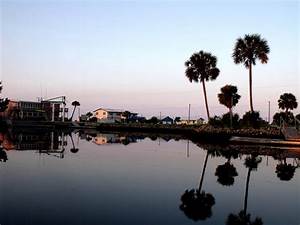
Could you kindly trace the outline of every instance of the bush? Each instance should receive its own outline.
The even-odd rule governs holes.
[[[223,126],[227,127],[231,127],[230,113],[225,113],[227,114],[223,114],[222,117],[221,121],[222,121]],[[239,127],[239,115],[237,114],[233,114],[232,119],[232,127],[235,128]]]
[[[214,127],[223,127],[222,118],[218,116],[213,116],[215,117],[209,118],[208,124]]]
[[[287,124],[293,124],[294,122],[294,116],[292,112],[287,112],[289,113],[284,112],[280,112],[275,114],[274,113],[273,120],[272,124],[279,126],[280,126],[280,121],[281,117]]]
[[[266,126],[268,123],[261,118],[259,112],[255,111],[253,112],[249,111],[244,114],[242,119],[240,120],[240,124],[242,127],[246,127],[259,128],[263,126]]]

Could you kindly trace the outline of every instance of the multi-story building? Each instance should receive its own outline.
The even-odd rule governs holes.
[[[62,115],[62,111],[60,107],[60,103],[55,103],[48,101],[42,101],[38,102],[30,101],[16,101],[10,100],[7,108],[4,112],[0,113],[0,117],[5,118],[7,118],[13,120],[19,120],[42,121],[48,121],[52,120],[55,121],[59,120]],[[64,111],[65,113],[69,110],[65,107]]]
[[[98,122],[106,123],[110,123],[121,122],[122,118],[122,115],[123,111],[121,110],[108,109],[100,108],[93,111],[94,117],[96,117]]]

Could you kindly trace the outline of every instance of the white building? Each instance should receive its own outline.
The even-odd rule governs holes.
[[[97,122],[108,123],[110,123],[121,122],[122,118],[122,110],[119,110],[109,109],[100,108],[93,111],[94,117],[98,118],[97,119]]]

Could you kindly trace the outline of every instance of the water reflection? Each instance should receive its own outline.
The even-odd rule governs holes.
[[[207,165],[208,160],[208,156],[211,155],[215,156],[218,152],[214,150],[207,150],[205,158],[201,176],[199,185],[198,189],[193,189],[189,190],[187,189],[181,197],[181,205],[179,206],[180,210],[182,210],[187,217],[195,221],[202,220],[206,220],[206,219],[211,217],[212,215],[212,208],[215,203],[215,199],[213,195],[210,193],[206,193],[202,188],[205,172]]]
[[[238,151],[237,151],[230,149],[229,150],[225,150],[221,151],[221,155],[227,159],[227,160],[224,164],[220,165],[216,168],[215,175],[218,177],[217,182],[225,186],[230,186],[234,184],[234,177],[239,176],[235,167],[231,162],[232,157],[234,159],[238,158],[239,154]]]
[[[26,130],[28,131],[20,130],[9,130],[4,133],[0,133],[0,145],[2,149],[0,154],[4,156],[6,154],[4,150],[8,151],[12,150],[21,151],[34,151],[40,154],[44,154],[54,156],[58,158],[64,158],[65,149],[68,144],[67,140],[67,136],[72,134],[65,131],[34,130]],[[5,162],[7,160],[7,156],[6,158]]]
[[[123,133],[107,134],[91,130],[65,131],[31,131],[11,130],[0,134],[0,178],[2,182],[0,188],[2,195],[0,193],[0,224],[26,224],[26,221],[35,221],[29,224],[172,224],[192,224],[196,221],[207,224],[248,225],[277,225],[286,224],[297,225],[298,218],[295,212],[299,205],[297,187],[300,150],[276,149],[260,146],[214,145],[183,140],[175,136],[166,135],[128,134]],[[33,152],[48,156],[41,158],[29,157]],[[280,201],[276,208],[265,206],[270,202],[275,203]],[[280,213],[291,219],[285,223],[285,218],[277,218]],[[269,165],[264,163],[269,155]],[[32,210],[39,207],[39,211]],[[283,196],[278,201],[278,196]]]
[[[234,213],[229,214],[229,215],[226,222],[227,225],[262,225],[263,223],[262,219],[260,217],[256,217],[253,221],[251,218],[251,214],[247,212],[248,194],[249,188],[250,176],[252,171],[256,171],[259,163],[261,163],[262,159],[258,155],[257,153],[252,153],[251,155],[246,157],[244,164],[248,169],[246,181],[246,185],[244,201],[244,206],[242,210],[237,214],[232,214]]]

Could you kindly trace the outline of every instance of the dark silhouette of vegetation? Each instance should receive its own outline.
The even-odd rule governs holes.
[[[221,104],[225,106],[229,109],[229,112],[232,116],[232,109],[238,102],[241,97],[237,92],[238,90],[236,86],[230,85],[225,85],[225,86],[221,88],[221,93],[218,94],[218,99],[220,103]]]
[[[221,184],[225,186],[229,186],[234,184],[234,177],[238,176],[238,174],[235,167],[234,166],[231,162],[231,158],[237,158],[238,156],[238,152],[234,150],[223,150],[222,152],[221,150],[221,155],[227,159],[227,162],[224,163],[226,164],[220,165],[216,168],[215,174],[218,178],[217,181]]]
[[[145,122],[152,124],[158,124],[159,123],[159,119],[156,117],[154,116],[152,117],[148,120]]]
[[[289,124],[293,124],[294,122],[294,116],[292,112],[278,112],[280,113],[275,113],[273,117],[273,122],[271,122],[275,125],[280,126],[281,120],[282,118],[285,122],[285,123]]]
[[[217,67],[217,58],[210,53],[204,52],[205,51],[201,51],[193,54],[188,61],[185,62],[186,69],[185,74],[187,78],[188,78],[190,82],[200,82],[202,83],[204,96],[207,115],[208,121],[210,117],[208,104],[207,100],[207,96],[205,82],[211,80],[215,80],[218,76],[220,72],[220,71]]]
[[[221,120],[224,127],[230,127],[232,126],[234,128],[238,128],[239,126],[239,115],[237,114],[233,114],[231,117],[230,113],[225,113],[227,114],[223,114]]]
[[[3,148],[1,146],[0,149],[0,162],[6,162],[8,159],[7,155]]]
[[[298,104],[296,98],[293,94],[289,93],[285,93],[281,95],[280,96],[280,97],[278,101],[278,105],[280,109],[285,110],[286,114],[287,112],[288,114],[289,110],[292,110],[296,108],[297,108]]]
[[[280,159],[280,165],[279,163],[276,167],[276,172],[277,176],[280,180],[287,181],[291,180],[294,176],[295,171],[297,167],[292,165],[293,164],[287,164],[286,159],[286,157],[282,158],[284,159]]]
[[[72,104],[72,106],[74,106],[72,114],[70,120],[72,121],[74,114],[75,111],[77,106],[80,106],[80,103],[77,101],[73,101]]]
[[[259,34],[247,34],[242,38],[238,38],[235,44],[232,56],[236,65],[242,63],[249,71],[249,78],[250,112],[254,112],[253,106],[252,89],[252,65],[256,65],[256,60],[259,60],[264,64],[268,62],[268,54],[270,51],[270,49],[266,40],[262,38]]]
[[[218,116],[213,116],[215,117],[209,118],[208,124],[212,126],[217,128],[218,127],[223,127],[222,118]]]
[[[242,119],[241,119],[240,123],[242,127],[246,127],[261,128],[259,127],[267,125],[267,122],[263,120],[260,116],[259,112],[253,111],[254,112],[249,111],[244,114]]]
[[[227,219],[226,224],[227,225],[262,225],[263,223],[262,219],[257,217],[253,220],[251,220],[251,214],[247,214],[247,206],[248,196],[249,184],[251,172],[252,171],[257,169],[258,165],[262,160],[257,154],[251,154],[251,156],[246,157],[244,165],[248,168],[248,170],[246,182],[246,186],[244,202],[244,208],[237,215],[235,214],[230,213]]]
[[[181,117],[175,117],[174,122],[175,123],[177,123],[181,121]]]
[[[180,210],[182,210],[187,217],[195,221],[202,220],[204,220],[212,216],[212,207],[215,203],[215,200],[212,194],[206,192],[202,190],[202,187],[206,168],[209,154],[216,155],[217,153],[213,150],[207,150],[201,177],[199,185],[199,188],[195,190],[196,189],[186,190],[184,193],[181,197],[181,201]]]

